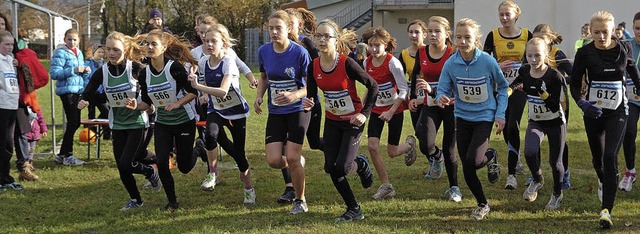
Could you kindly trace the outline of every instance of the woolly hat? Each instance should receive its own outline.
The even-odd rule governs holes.
[[[156,17],[160,17],[161,19],[163,18],[162,14],[157,8],[153,8],[149,13],[149,19],[152,19]]]
[[[96,50],[104,47],[105,46],[99,43],[95,43],[92,47],[92,53],[93,55],[96,51]]]

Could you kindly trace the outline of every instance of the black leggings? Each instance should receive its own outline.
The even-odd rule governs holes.
[[[416,128],[416,135],[420,143],[419,147],[422,154],[430,157],[437,153],[437,148],[435,143],[438,130],[442,123],[444,133],[442,143],[442,154],[444,158],[446,169],[450,187],[453,186],[458,186],[457,169],[458,168],[456,155],[455,154],[455,127],[454,106],[448,106],[444,108],[426,106],[421,109]]]
[[[186,174],[194,167],[197,159],[198,154],[193,154],[193,149],[195,133],[195,120],[191,120],[189,121],[175,125],[167,125],[159,123],[155,123],[155,132],[154,143],[158,162],[157,164],[160,178],[167,197],[170,202],[176,202],[176,197],[174,184],[174,180],[169,168],[169,155],[175,144],[176,150],[175,158],[177,162],[177,166],[181,173]]]
[[[467,184],[477,201],[478,205],[487,204],[487,200],[483,190],[482,185],[477,175],[476,170],[485,166],[489,162],[484,152],[488,149],[489,136],[490,136],[493,124],[492,122],[472,122],[457,118],[456,121],[456,137],[458,152],[462,161],[464,178]]]
[[[327,147],[324,151],[325,158],[324,169],[330,176],[334,185],[342,197],[346,205],[350,208],[354,208],[358,206],[356,200],[345,176],[350,173],[356,171],[357,167],[354,161],[360,144],[360,140],[364,125],[359,127],[351,124],[345,121],[337,121],[326,119],[325,121],[323,139],[326,139],[326,144],[334,147]]]
[[[584,117],[585,128],[589,145],[592,155],[592,160],[593,166],[602,185],[603,189],[602,209],[608,208],[610,212],[614,204],[617,187],[617,175],[618,171],[617,166],[617,156],[619,152],[628,116],[623,113],[612,113],[595,119]]]
[[[425,108],[425,105],[418,105],[416,108],[418,109],[414,112],[409,110],[412,123],[412,126],[416,135],[418,134],[417,131],[417,125],[419,121],[419,118],[423,109]]]
[[[529,121],[525,136],[524,154],[527,163],[534,179],[534,181],[540,182],[542,179],[542,174],[540,169],[541,165],[540,152],[540,145],[546,135],[548,137],[549,145],[549,163],[551,167],[554,182],[553,186],[554,194],[558,196],[561,192],[561,186],[565,170],[562,162],[563,150],[566,140],[566,128],[565,124],[553,126],[546,126],[534,121]]]
[[[10,174],[11,165],[10,162],[14,149],[14,129],[16,121],[16,110],[0,109],[0,185],[9,184],[15,182],[14,178]]]
[[[307,140],[311,149],[319,150],[323,151],[324,145],[323,138],[320,138],[320,130],[322,117],[323,113],[322,112],[322,108],[320,104],[315,104],[311,110],[311,115],[309,124],[307,130],[306,134]]]
[[[64,94],[60,96],[62,103],[67,122],[60,149],[58,155],[67,156],[73,155],[73,147],[75,134],[80,125],[80,115],[81,113],[77,106],[80,96],[79,94]]]
[[[505,130],[503,133],[505,142],[508,148],[508,174],[512,175],[516,173],[516,167],[518,162],[520,146],[520,121],[521,121],[525,106],[527,101],[526,97],[526,93],[522,91],[514,90],[512,94],[508,99],[508,105],[506,111],[506,123]]]
[[[403,126],[404,112],[399,112],[401,113],[394,114],[392,118],[388,123],[389,128],[388,131],[388,137],[387,141],[388,145],[398,146],[399,144]],[[371,113],[369,120],[368,127],[368,138],[376,138],[380,139],[384,126],[386,122],[379,118],[380,115],[375,113]]]
[[[246,132],[246,118],[236,119],[238,120],[229,120],[222,117],[217,113],[213,112],[208,114],[207,119],[207,123],[205,133],[205,148],[210,151],[217,149],[217,140],[219,135],[224,132],[223,127],[227,126],[233,138],[232,151],[227,151],[234,159],[240,171],[244,173],[249,169],[249,164],[247,160],[245,152]]]
[[[130,198],[139,200],[141,199],[139,191],[136,185],[136,181],[132,173],[139,174],[150,171],[139,161],[143,159],[140,157],[145,148],[144,141],[145,133],[145,129],[130,129],[128,130],[113,130],[113,150],[121,181],[129,194]]]
[[[637,127],[639,116],[640,110],[640,106],[634,105],[636,104],[629,103],[629,114],[625,133],[623,143],[623,148],[626,166],[627,169],[634,169],[635,165],[636,143],[635,144],[637,133]]]

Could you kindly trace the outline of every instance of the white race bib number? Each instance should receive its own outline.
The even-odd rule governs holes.
[[[438,106],[438,102],[435,98],[434,96],[428,95],[426,96],[427,102],[427,106]],[[437,91],[438,83],[439,82],[428,82],[428,83],[431,87],[432,92],[434,93]],[[424,95],[424,90],[422,90],[423,92]]]
[[[514,80],[515,80],[518,75],[518,72],[522,65],[522,63],[520,62],[514,62],[513,61],[511,70],[510,70],[503,74],[508,81],[510,85]]]
[[[379,85],[379,90],[377,96],[375,105],[379,107],[383,107],[393,105],[398,96],[392,82],[387,82]]]
[[[556,118],[559,117],[559,112],[553,112],[549,109],[541,98],[537,96],[528,95],[527,97],[528,103],[528,111],[529,119],[537,121],[542,120],[551,120]]]
[[[626,93],[627,97],[629,100],[630,101],[640,102],[640,95],[638,95],[638,92],[632,80],[627,79],[626,82]]]
[[[457,77],[457,91],[461,100],[461,101],[469,103],[480,103],[485,102],[488,98],[488,90],[486,77],[483,77],[476,78],[465,78]]]
[[[131,84],[127,83],[123,83],[125,84],[118,85],[118,86],[105,88],[105,94],[106,92],[108,102],[110,107],[124,107],[126,102],[128,98],[135,98],[135,93],[131,91]]]
[[[294,92],[298,90],[298,88],[296,82],[292,80],[280,81],[274,81],[270,80],[269,82],[270,90],[270,96],[272,105],[277,106],[284,106],[299,102],[300,102],[301,99],[297,99],[289,103],[283,104],[276,104],[275,101],[276,95],[282,92]]]
[[[344,115],[353,113],[355,110],[351,97],[346,89],[342,91],[324,91],[325,101],[325,108],[330,112],[335,115]]]
[[[214,107],[214,109],[219,110],[224,110],[241,104],[241,102],[236,91],[232,88],[230,88],[230,89],[226,96],[222,98],[211,95],[209,96],[212,100]]]
[[[152,86],[151,86],[147,89],[149,90],[148,95],[156,107],[164,107],[169,104],[175,103],[177,102],[177,98],[174,90],[171,89],[171,86],[169,82],[164,83]]]
[[[599,107],[613,110],[617,109],[622,102],[623,98],[623,92],[624,88],[622,82],[618,81],[591,81],[591,86],[589,92],[589,101],[595,101],[595,105]]]
[[[15,73],[1,73],[3,76],[4,87],[6,88],[6,92],[10,94],[15,94],[19,93],[19,88],[18,81],[17,77]]]

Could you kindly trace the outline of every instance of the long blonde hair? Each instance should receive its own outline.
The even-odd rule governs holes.
[[[131,37],[120,32],[112,31],[106,38],[106,40],[110,40],[119,41],[123,43],[124,49],[123,54],[124,52],[124,58],[130,60],[137,62],[141,62],[143,58],[144,59],[146,51],[145,52],[144,48],[137,42],[144,39],[141,39],[146,37],[141,35]]]
[[[210,26],[205,33],[205,35],[209,34],[210,33],[219,33],[223,42],[223,47],[228,48],[235,46],[237,40],[231,37],[229,32],[227,28],[224,25],[220,24],[216,24],[211,26]]]
[[[519,17],[520,17],[522,13],[521,9],[518,4],[511,0],[506,0],[499,4],[498,9],[503,6],[507,7],[508,8],[513,9],[516,15],[516,22]]]

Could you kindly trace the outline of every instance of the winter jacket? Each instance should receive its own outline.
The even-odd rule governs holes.
[[[89,74],[89,78],[90,80],[92,76],[95,71],[103,65],[105,61],[97,61],[92,58],[91,58],[87,60],[86,59],[84,67],[89,67],[91,68],[91,72]],[[102,94],[100,93],[104,93],[103,91],[103,87],[101,86],[100,85],[96,92]]]
[[[57,47],[52,56],[50,68],[50,75],[53,80],[56,80],[56,95],[73,94],[81,94],[84,90],[84,88],[88,82],[89,74],[83,73],[78,73],[75,71],[78,66],[84,66],[84,58],[81,50],[77,48],[77,56],[68,48],[63,43]]]
[[[31,131],[27,133],[26,133],[28,142],[29,141],[37,141],[41,139],[41,133],[45,133],[48,132],[47,126],[41,111],[37,111],[36,114],[37,114],[37,118],[32,121],[31,124]]]

